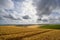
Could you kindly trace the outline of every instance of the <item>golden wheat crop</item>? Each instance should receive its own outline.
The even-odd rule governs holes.
[[[20,26],[22,27],[10,26],[3,26],[1,27],[0,25],[0,40],[60,40],[60,30],[47,29],[35,28],[27,28]]]
[[[40,34],[35,35],[30,37],[26,37],[22,39],[25,40],[60,40],[60,30],[54,30]]]

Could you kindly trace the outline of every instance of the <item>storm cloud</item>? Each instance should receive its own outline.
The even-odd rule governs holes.
[[[31,18],[27,15],[23,16],[23,19],[29,19]]]
[[[42,15],[49,15],[52,11],[53,10],[57,8],[60,8],[60,0],[36,0],[37,2],[34,1],[36,7],[37,13],[37,15],[41,16]]]
[[[36,6],[36,11],[37,11],[37,14],[36,14],[38,17],[37,21],[41,21],[43,17],[43,15],[46,15],[48,17],[50,14],[52,14],[53,10],[57,10],[60,9],[60,0],[33,0],[34,1],[34,6]],[[48,20],[47,18],[46,20]],[[55,14],[54,15],[55,15]],[[53,15],[52,15],[53,16]],[[44,20],[45,20],[45,19]]]
[[[60,16],[60,0],[0,0],[0,20],[9,20],[10,23],[13,20],[15,24],[15,21],[17,21],[16,23],[18,23],[20,21],[21,23],[26,23],[27,25],[28,23],[34,23],[35,24],[35,23],[41,23],[42,22],[43,24],[45,21],[47,23],[49,22],[49,23],[52,23],[52,21],[50,21],[50,19],[55,20],[57,16],[59,21]],[[17,20],[19,20],[18,22]],[[54,21],[55,23],[56,21]],[[14,21],[14,20],[16,20]],[[58,15],[59,15],[59,16]],[[41,22],[40,22],[41,21]]]

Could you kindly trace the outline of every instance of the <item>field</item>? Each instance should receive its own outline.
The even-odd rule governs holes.
[[[60,29],[60,24],[48,24],[50,25],[47,24],[39,28],[43,28],[54,29]]]
[[[57,29],[45,29],[45,26],[47,26],[46,24],[45,26],[41,27],[40,28],[38,27],[39,25],[30,25],[30,26],[24,27],[24,26],[0,26],[0,40],[60,40],[60,30],[59,29],[57,30]],[[49,27],[50,25],[48,27]],[[53,26],[53,25],[52,26]],[[47,28],[47,27],[46,27]],[[52,27],[53,28],[53,27]]]

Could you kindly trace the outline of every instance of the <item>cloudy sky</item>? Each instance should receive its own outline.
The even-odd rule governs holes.
[[[60,22],[60,0],[0,0],[0,24],[42,24],[40,23],[45,24],[43,23],[48,24],[48,23],[59,24]]]

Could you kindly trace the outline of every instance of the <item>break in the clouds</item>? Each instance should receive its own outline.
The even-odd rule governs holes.
[[[4,24],[2,23],[6,24],[10,23],[11,24],[30,24],[28,23],[32,24],[33,22],[33,24],[38,23],[36,24],[45,23],[60,23],[59,19],[60,21],[60,0],[0,0],[0,24]]]

